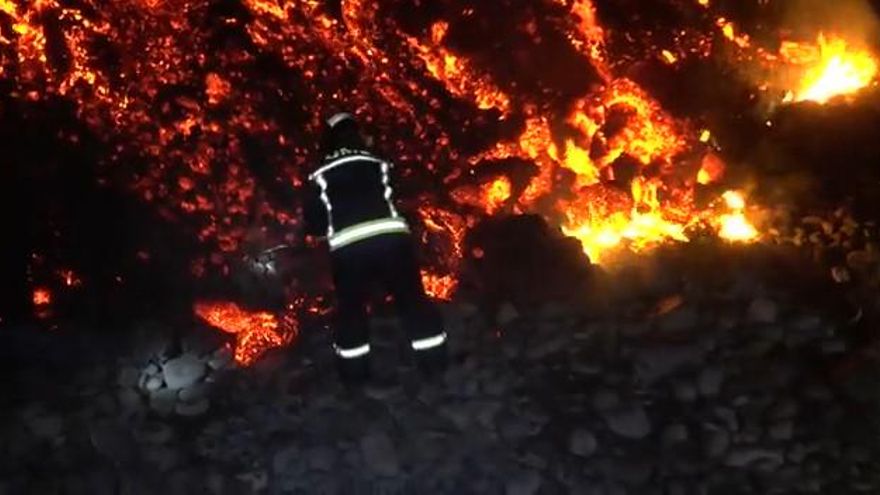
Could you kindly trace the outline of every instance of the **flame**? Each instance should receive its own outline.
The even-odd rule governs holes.
[[[790,91],[785,98],[787,102],[811,101],[821,103],[825,103],[838,96],[853,94],[867,87],[875,81],[878,73],[878,60],[870,51],[853,48],[843,37],[820,33],[816,44],[801,43],[789,41],[784,42],[780,49],[780,55],[784,61],[799,68],[803,73],[796,88]]]
[[[246,311],[233,302],[198,302],[194,308],[195,314],[210,325],[235,336],[236,340],[234,348],[235,361],[241,366],[249,366],[270,349],[287,345],[295,338],[298,332],[298,325],[296,320],[291,317],[287,317],[280,321],[276,315],[263,311]]]
[[[574,203],[567,205],[566,212],[567,222],[561,227],[564,233],[579,240],[585,252],[594,263],[604,263],[616,251],[623,248],[638,252],[654,245],[672,240],[684,242],[689,241],[685,231],[689,225],[662,208],[657,196],[659,182],[639,178],[633,181],[629,198],[621,192],[610,194],[606,192],[604,197],[592,195],[598,190],[589,190]],[[622,205],[626,205],[628,210],[624,209]]]

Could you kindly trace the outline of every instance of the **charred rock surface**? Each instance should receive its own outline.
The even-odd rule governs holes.
[[[844,261],[809,259],[810,250],[788,243],[750,248],[692,244],[660,251],[625,270],[604,274],[591,289],[604,294],[602,307],[589,307],[568,299],[508,300],[493,309],[461,300],[444,307],[455,362],[441,381],[422,381],[403,351],[396,322],[377,313],[373,320],[377,380],[360,392],[345,391],[333,375],[328,332],[321,326],[306,327],[294,348],[272,352],[248,370],[234,369],[229,352],[213,333],[192,330],[178,347],[170,344],[173,331],[158,324],[139,324],[138,338],[98,355],[79,350],[91,359],[54,370],[41,366],[10,373],[20,392],[4,399],[0,479],[8,493],[98,492],[239,493],[359,493],[367,489],[387,493],[875,493],[880,487],[878,426],[880,368],[876,357],[878,258],[869,241],[850,248]]]

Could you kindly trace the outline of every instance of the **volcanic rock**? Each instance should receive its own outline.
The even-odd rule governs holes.
[[[144,389],[148,392],[155,392],[159,390],[163,385],[163,381],[161,377],[153,375],[155,376],[149,376],[146,380],[144,384]]]
[[[704,356],[704,351],[700,345],[692,345],[667,346],[659,347],[649,347],[638,349],[634,352],[634,359],[637,374],[645,384],[649,385],[674,373],[683,367],[700,364]]]
[[[756,323],[771,324],[777,321],[778,315],[778,306],[774,301],[764,298],[758,298],[753,300],[748,309],[747,314],[749,320]]]
[[[173,411],[177,400],[177,391],[167,388],[163,388],[151,394],[149,400],[150,408],[161,415],[168,415]]]
[[[141,373],[138,369],[132,366],[124,366],[119,372],[117,376],[117,385],[121,387],[136,387]]]
[[[41,439],[47,440],[51,440],[60,436],[63,430],[63,420],[60,416],[42,411],[34,410],[35,411],[25,413],[24,419],[33,435]]]
[[[827,355],[842,354],[847,351],[848,345],[846,341],[842,339],[830,339],[822,342],[821,347],[822,353]]]
[[[231,349],[225,346],[219,348],[213,352],[207,362],[208,367],[214,370],[219,370],[228,368],[234,362],[234,355]]]
[[[169,442],[173,436],[173,432],[170,426],[164,423],[155,421],[148,421],[134,430],[135,437],[139,442],[157,445]]]
[[[569,450],[572,454],[583,457],[589,457],[596,451],[598,444],[596,437],[588,430],[582,428],[578,428],[572,432],[569,438]]]
[[[208,390],[208,386],[204,384],[197,384],[178,390],[178,398],[184,402],[196,402],[207,396]]]
[[[116,397],[119,404],[124,413],[134,413],[139,411],[144,405],[143,397],[133,388],[122,388],[117,391]]]
[[[508,478],[508,480],[505,485],[505,495],[532,495],[537,494],[540,490],[542,482],[541,477],[536,471],[529,469],[520,472]]]
[[[175,407],[176,414],[187,417],[199,416],[207,412],[210,406],[210,402],[208,398],[204,397],[193,402],[178,401]]]
[[[127,464],[133,459],[137,451],[136,446],[129,432],[119,424],[109,420],[94,422],[89,427],[89,437],[96,450],[115,463]]]
[[[290,446],[277,451],[272,458],[272,469],[276,476],[291,477],[298,477],[304,474],[307,470],[306,459],[301,450],[296,446]]]
[[[648,482],[654,470],[653,463],[642,460],[625,458],[623,459],[614,459],[604,463],[601,469],[607,478],[611,480],[617,481],[631,487],[640,487]]]
[[[784,457],[781,451],[754,447],[737,448],[728,453],[724,461],[725,465],[732,467],[746,467],[758,461],[768,460],[781,465],[784,461]]]
[[[640,405],[631,405],[604,412],[603,416],[609,428],[615,433],[623,437],[633,439],[640,439],[645,437],[651,433],[652,429],[650,421],[645,410]]]
[[[783,420],[770,425],[768,432],[771,439],[778,441],[788,441],[793,437],[794,431],[794,423],[790,420]]]
[[[309,468],[315,470],[325,472],[331,472],[336,464],[338,456],[336,450],[327,446],[316,446],[306,451],[305,457],[306,457]]]
[[[142,449],[142,456],[145,461],[153,466],[160,471],[167,472],[180,465],[183,461],[183,454],[179,449],[161,445],[155,445],[146,447]]]
[[[621,401],[620,396],[617,392],[609,389],[601,389],[595,393],[592,398],[592,406],[599,412],[604,412],[618,407]]]
[[[697,383],[700,394],[706,397],[714,397],[719,395],[723,383],[725,379],[725,369],[719,366],[711,366],[702,370],[698,378],[698,382]]]
[[[730,435],[726,430],[715,428],[707,430],[704,441],[703,448],[706,455],[711,458],[717,458],[725,454],[729,448],[731,443],[731,439]]]
[[[798,402],[791,398],[783,398],[774,403],[768,410],[768,416],[770,419],[777,420],[785,419],[794,417],[798,413],[800,406]]]
[[[695,401],[698,395],[697,388],[694,384],[686,380],[676,381],[674,385],[674,394],[677,400],[681,402],[688,403]]]
[[[661,434],[661,443],[667,448],[675,446],[686,441],[689,437],[689,432],[686,425],[679,423],[675,423],[665,427]]]
[[[677,309],[659,318],[659,328],[662,332],[673,333],[683,332],[693,329],[699,321],[699,315],[694,307],[685,306]]]
[[[396,449],[392,441],[388,435],[380,431],[374,431],[363,437],[360,442],[360,447],[362,456],[368,468],[374,473],[378,475],[391,477],[397,475],[400,470],[400,464],[398,458]]]
[[[519,413],[513,411],[509,411],[498,415],[497,424],[498,430],[502,437],[511,441],[516,441],[536,435],[540,432],[542,425]]]
[[[714,415],[723,422],[729,432],[735,432],[739,430],[739,421],[735,411],[729,408],[721,406],[716,406],[713,410]]]
[[[163,369],[164,379],[167,387],[172,390],[177,390],[191,386],[197,383],[205,374],[206,370],[205,363],[196,356],[189,354],[185,354],[177,358],[170,360],[164,364]]]
[[[496,318],[496,322],[500,327],[505,327],[514,321],[518,319],[520,315],[518,311],[514,305],[509,302],[507,302],[502,305],[498,311]]]

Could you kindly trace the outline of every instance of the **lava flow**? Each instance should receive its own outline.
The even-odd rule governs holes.
[[[838,96],[854,94],[874,83],[878,73],[878,62],[869,51],[852,48],[845,39],[820,33],[816,44],[799,43],[789,41],[782,44],[780,54],[787,63],[802,70],[799,86],[785,95],[785,102],[811,101],[825,103]]]
[[[234,356],[236,363],[242,366],[247,366],[253,363],[268,350],[289,344],[296,336],[298,332],[298,324],[295,318],[280,318],[276,315],[266,311],[248,311],[231,302],[200,302],[195,305],[194,311],[196,315],[210,325],[227,333],[235,335]]]
[[[642,251],[662,243],[683,242],[707,231],[731,242],[754,242],[762,237],[738,184],[725,184],[725,160],[706,142],[711,134],[696,117],[670,113],[636,69],[657,59],[666,68],[722,54],[761,76],[753,79],[754,92],[772,89],[781,102],[828,102],[840,95],[852,95],[877,81],[877,57],[854,38],[817,30],[800,41],[751,33],[709,0],[656,0],[695,24],[658,26],[650,32],[669,43],[631,54],[620,40],[638,41],[642,33],[627,34],[630,24],[606,27],[602,19],[621,17],[622,2],[597,5],[591,0],[539,0],[525,7],[509,0],[490,3],[344,0],[340,2],[261,0],[40,1],[0,0],[0,81],[22,105],[61,101],[73,108],[84,129],[100,141],[101,183],[135,193],[170,223],[198,239],[201,249],[191,262],[194,277],[229,274],[249,232],[259,231],[276,241],[297,245],[300,237],[298,205],[272,194],[273,188],[299,189],[308,164],[316,159],[322,116],[345,108],[359,115],[382,153],[396,161],[402,202],[423,221],[416,228],[425,256],[424,285],[438,299],[453,295],[467,232],[491,215],[537,213],[580,242],[593,262],[612,264],[618,251]],[[227,315],[213,323],[240,336],[239,361],[251,362],[263,340],[273,345],[287,340],[288,330],[275,334],[269,317],[229,307],[204,314]],[[696,201],[701,191],[715,191],[716,201]],[[64,136],[76,145],[79,136],[72,132]]]

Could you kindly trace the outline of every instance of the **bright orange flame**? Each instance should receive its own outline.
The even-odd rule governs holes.
[[[194,308],[195,314],[210,325],[228,333],[235,335],[236,339],[234,353],[236,362],[242,366],[249,366],[258,360],[264,353],[270,349],[287,345],[295,338],[298,332],[298,324],[294,318],[289,317],[280,322],[277,316],[271,313],[262,311],[246,311],[233,302],[198,302]]]
[[[632,197],[594,197],[586,196],[580,199],[583,203],[567,205],[566,212],[568,221],[562,227],[563,233],[578,239],[581,243],[584,251],[594,263],[604,263],[617,250],[624,248],[638,252],[654,245],[672,240],[684,242],[689,241],[686,234],[687,224],[672,216],[673,210],[665,211],[657,199],[657,191],[658,183],[642,179],[638,179],[632,182]],[[622,209],[622,204],[628,204],[630,210]]]
[[[787,62],[801,68],[802,76],[796,87],[786,96],[786,101],[810,101],[825,103],[838,96],[853,94],[875,82],[878,72],[878,61],[870,51],[854,48],[842,37],[820,33],[816,44],[786,42],[781,46],[780,55]]]

